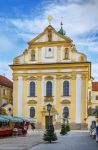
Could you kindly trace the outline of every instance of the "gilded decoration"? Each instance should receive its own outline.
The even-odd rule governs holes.
[[[61,79],[61,75],[56,75],[56,79],[59,80]]]
[[[47,113],[47,106],[43,106],[42,112],[41,110],[43,116],[47,115],[48,111]],[[53,115],[56,111],[57,113],[57,111],[54,105],[52,105],[51,115],[52,114]]]
[[[45,96],[44,98],[44,102],[53,102],[54,101],[53,96]]]
[[[42,80],[42,76],[37,76],[37,80],[40,81]]]
[[[29,104],[37,104],[37,101],[35,100],[30,100],[26,103]]]
[[[33,76],[29,76],[31,77],[27,77],[27,80],[37,80],[37,77]]]
[[[71,103],[70,100],[66,99],[65,99],[61,101],[61,104],[70,104]]]
[[[72,76],[72,80],[76,80],[76,73],[73,72],[71,76]]]
[[[51,76],[47,76],[46,75],[45,80],[53,80],[53,77]]]
[[[27,79],[27,75],[25,76],[23,76],[23,80],[26,81]]]
[[[18,79],[18,75],[13,75],[13,81],[17,81]]]
[[[65,75],[61,77],[61,79],[66,80],[67,79],[71,79],[71,75]]]

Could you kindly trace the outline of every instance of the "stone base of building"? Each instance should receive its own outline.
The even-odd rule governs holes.
[[[88,124],[86,123],[70,123],[70,129],[73,130],[88,130]],[[60,130],[61,128],[61,124],[62,126],[61,122],[57,122],[54,124],[54,128],[57,130]],[[41,123],[37,122],[35,128],[38,129],[45,129],[45,127],[43,127]]]
[[[70,126],[71,130],[88,130],[88,124],[86,123],[71,123]]]

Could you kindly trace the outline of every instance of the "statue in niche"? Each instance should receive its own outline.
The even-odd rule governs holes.
[[[68,49],[65,49],[65,59],[69,59],[69,53]]]
[[[35,51],[32,51],[31,56],[31,61],[35,61]]]
[[[52,34],[51,30],[48,30],[48,41],[52,41]]]

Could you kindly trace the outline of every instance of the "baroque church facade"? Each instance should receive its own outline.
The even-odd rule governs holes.
[[[64,111],[67,112],[67,116],[71,124],[77,125],[81,125],[86,123],[85,121],[87,117],[88,97],[88,83],[91,79],[91,63],[87,61],[87,56],[82,53],[78,52],[72,40],[68,37],[63,29],[62,25],[61,23],[61,28],[58,32],[50,25],[44,29],[44,31],[28,43],[28,48],[21,55],[17,57],[13,60],[13,64],[10,66],[13,71],[13,115],[22,117],[26,117],[30,118],[35,119],[36,123],[36,127],[41,128],[45,128],[48,123],[48,119],[47,104],[52,104],[52,109],[50,114],[52,123],[57,127],[62,123],[63,115]]]

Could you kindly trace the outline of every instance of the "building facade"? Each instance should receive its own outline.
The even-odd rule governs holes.
[[[96,82],[92,80],[90,84],[89,91],[89,96],[88,94],[89,99],[88,106],[88,114],[87,121],[90,128],[90,126],[92,121],[96,121],[96,117],[94,116],[96,116],[95,112],[97,108],[98,110],[98,82]]]
[[[13,96],[13,82],[6,77],[1,75],[0,76],[0,107],[6,108],[5,109],[7,114],[11,114],[10,113],[12,114],[12,110]]]
[[[10,66],[13,71],[13,90],[14,88],[13,95],[14,99],[13,100],[13,114],[19,116],[30,117],[36,120],[36,126],[40,128],[45,128],[48,123],[48,119],[47,104],[52,104],[51,116],[51,120],[56,127],[62,123],[63,113],[66,112],[70,122],[74,124],[80,124],[85,123],[85,119],[87,116],[87,107],[88,101],[87,97],[88,93],[88,83],[91,78],[91,63],[87,61],[87,56],[79,52],[78,52],[72,40],[68,37],[63,29],[62,25],[61,23],[61,28],[58,32],[50,25],[46,27],[44,31],[28,43],[28,49],[25,50],[22,55],[18,56],[13,60],[13,64]]]

